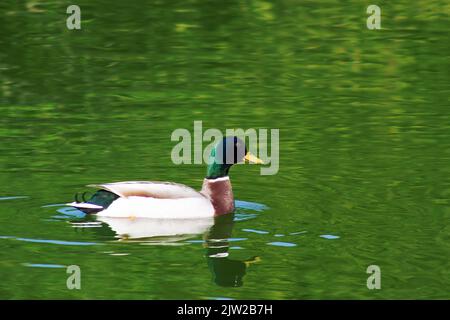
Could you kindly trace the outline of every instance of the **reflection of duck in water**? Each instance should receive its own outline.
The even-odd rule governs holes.
[[[233,228],[235,216],[234,213],[211,218],[197,219],[153,219],[143,218],[129,219],[105,217],[88,218],[86,222],[72,222],[74,226],[82,227],[86,226],[89,230],[106,235],[105,232],[109,235],[112,230],[116,238],[123,241],[128,241],[152,244],[184,244],[182,241],[191,238],[200,234],[204,234],[207,264],[213,277],[213,280],[217,285],[227,287],[238,287],[243,285],[243,278],[246,273],[247,267],[256,262],[260,261],[260,258],[256,256],[245,260],[235,260],[229,258],[229,243]],[[90,228],[92,224],[102,223],[106,228]]]
[[[97,217],[97,220],[106,224],[111,230],[115,232],[117,238],[121,240],[133,240],[145,242],[158,242],[163,243],[173,242],[185,239],[205,233],[214,223],[214,218],[192,219],[156,219],[144,218],[128,219],[109,217]]]
[[[247,266],[260,261],[260,258],[256,256],[242,261],[229,259],[229,239],[231,236],[234,224],[234,214],[229,215],[219,216],[215,218],[215,222],[206,235],[205,239],[206,255],[208,266],[213,276],[213,280],[217,285],[227,287],[239,287],[243,285],[243,278],[246,273]]]
[[[231,184],[228,174],[232,165],[245,162],[262,163],[260,159],[248,152],[244,142],[236,137],[227,137],[217,143],[211,151],[208,164],[207,175],[203,182],[202,190],[199,192],[185,185],[166,182],[156,182],[148,181],[144,182],[134,181],[103,184],[93,186],[99,189],[90,199],[67,204],[87,213],[95,213],[100,217],[133,218],[183,219],[200,218],[207,218],[234,212],[234,202]]]

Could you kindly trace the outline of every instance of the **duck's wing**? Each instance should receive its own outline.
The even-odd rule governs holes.
[[[120,197],[128,197],[132,196],[149,197],[163,199],[175,199],[182,198],[203,197],[203,195],[194,189],[185,185],[169,182],[147,181],[127,181],[125,182],[119,182],[113,183],[88,185],[88,187],[92,187],[106,190],[115,194]]]

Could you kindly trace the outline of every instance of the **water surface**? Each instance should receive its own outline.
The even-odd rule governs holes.
[[[429,1],[412,5],[408,1],[381,2],[383,30],[369,31],[365,25],[367,3],[328,1],[228,1],[219,3],[200,1],[144,1],[122,2],[77,0],[82,10],[82,30],[70,31],[65,28],[66,6],[58,1],[34,2],[1,1],[0,43],[0,299],[339,299],[358,298],[371,299],[450,298],[450,208],[449,19],[450,7],[446,1]],[[172,131],[178,128],[192,129],[194,120],[202,120],[204,128],[280,128],[280,170],[276,176],[260,176],[257,166],[238,166],[230,172],[239,208],[232,220],[197,229],[198,234],[181,234],[142,240],[124,239],[105,223],[100,224],[61,204],[72,201],[75,192],[87,191],[86,184],[128,180],[169,180],[199,188],[206,169],[201,165],[175,166],[170,159]],[[82,290],[67,290],[66,266],[79,265],[82,272]],[[368,290],[366,268],[375,263],[382,270],[382,290]]]

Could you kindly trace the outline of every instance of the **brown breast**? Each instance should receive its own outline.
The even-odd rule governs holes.
[[[211,179],[204,179],[202,188],[201,193],[208,198],[211,202],[215,210],[215,216],[230,213],[234,211],[234,201],[231,183],[228,177],[223,178]]]

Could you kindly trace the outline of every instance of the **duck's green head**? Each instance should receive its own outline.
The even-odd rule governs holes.
[[[246,161],[253,163],[260,164],[264,162],[248,151],[243,141],[235,136],[223,138],[212,150],[209,158],[206,179],[214,179],[227,176],[232,165],[239,163],[243,163]]]

